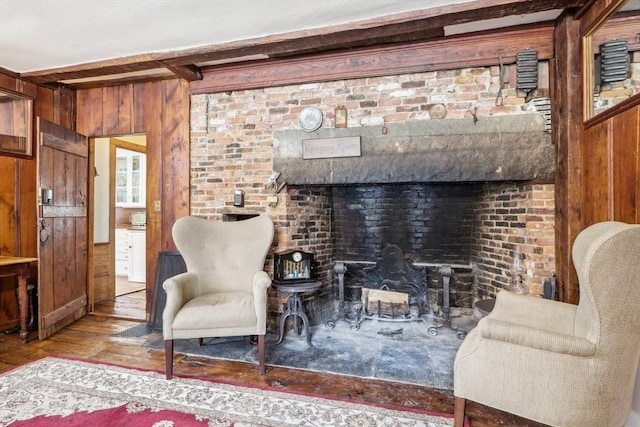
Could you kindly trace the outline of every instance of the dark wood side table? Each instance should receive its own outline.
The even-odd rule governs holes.
[[[317,291],[320,288],[322,283],[319,281],[307,281],[305,282],[290,283],[282,282],[274,282],[273,285],[276,290],[290,294],[279,322],[279,336],[278,345],[282,342],[284,335],[284,329],[286,318],[293,315],[294,332],[299,335],[301,332],[299,328],[298,318],[302,320],[305,334],[308,345],[311,345],[311,338],[309,328],[309,321],[307,316],[303,309],[300,294]]]
[[[0,277],[5,277],[16,276],[18,284],[18,303],[20,322],[20,337],[23,343],[27,343],[28,333],[28,318],[29,314],[28,297],[27,281],[29,277],[29,264],[39,260],[36,258],[31,258],[7,256],[0,256]]]

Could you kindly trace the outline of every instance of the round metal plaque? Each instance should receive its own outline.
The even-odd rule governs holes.
[[[436,119],[441,119],[445,118],[447,114],[447,110],[444,104],[435,104],[430,107],[429,112],[431,118]]]
[[[307,107],[300,113],[298,118],[299,124],[302,130],[306,132],[312,132],[318,129],[322,125],[323,119],[323,115],[320,109],[316,107]]]

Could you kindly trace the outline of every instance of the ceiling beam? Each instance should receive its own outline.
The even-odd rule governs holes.
[[[199,67],[191,64],[180,66],[175,66],[167,65],[166,69],[168,69],[176,75],[190,82],[193,81],[202,80],[203,77]]]
[[[476,67],[498,65],[501,57],[505,64],[515,63],[518,51],[528,48],[537,49],[539,61],[554,58],[554,22],[547,22],[502,30],[500,38],[491,31],[449,37],[435,40],[321,53],[296,57],[214,66],[203,68],[203,80],[190,83],[191,93],[208,93],[261,88],[317,81],[326,81],[380,76],[385,75],[447,70],[465,67]]]
[[[259,55],[274,57],[290,56],[348,48],[356,48],[378,44],[424,40],[442,37],[445,26],[508,16],[514,16],[581,5],[585,0],[479,0],[470,2],[391,15],[379,18],[364,20],[330,27],[286,33],[251,39],[168,52],[144,54],[65,67],[21,73],[20,77],[39,84],[49,84],[57,82],[143,71],[158,68],[169,68],[176,75],[191,81],[200,80],[195,65],[214,61],[231,62],[236,58]]]

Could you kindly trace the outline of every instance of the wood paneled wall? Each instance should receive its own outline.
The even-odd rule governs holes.
[[[567,11],[558,20],[556,27],[556,54],[553,122],[554,126],[553,138],[557,145],[556,192],[556,258],[559,300],[576,304],[579,299],[579,286],[571,255],[573,242],[581,230],[596,222],[614,220],[632,223],[640,223],[640,97],[635,96],[597,117],[584,122],[583,89],[584,80],[581,36],[598,23],[612,6],[613,1],[599,2],[589,2],[585,9],[578,11]]]
[[[148,312],[152,298],[158,251],[176,250],[171,235],[171,228],[176,219],[189,214],[189,82],[179,79],[156,82],[131,84],[77,91],[77,112],[76,131],[91,137],[124,135],[138,133],[146,133],[147,141],[147,306]]]
[[[581,221],[582,229],[597,222],[611,220],[632,223],[640,223],[640,99],[635,104],[608,118],[591,124],[585,129],[581,151],[582,167],[581,186],[582,216]]]
[[[37,201],[36,164],[35,158],[19,158],[0,155],[0,229],[0,255],[37,257],[38,253]],[[34,114],[59,123],[70,116],[72,106],[60,100],[68,94],[62,90],[56,91],[33,84],[6,74],[0,73],[0,89],[6,89],[26,95],[34,99]],[[0,279],[0,330],[15,325],[18,318],[13,278]],[[35,283],[37,278],[37,266],[33,264],[30,282]],[[55,114],[56,110],[63,114]],[[64,122],[68,126],[68,121]]]

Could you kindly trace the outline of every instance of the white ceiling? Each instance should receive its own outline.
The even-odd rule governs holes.
[[[185,49],[276,35],[317,28],[322,28],[390,15],[465,3],[481,3],[486,5],[488,1],[451,0],[32,0],[0,0],[0,67],[18,73],[27,73],[145,54],[177,51]],[[447,35],[464,32],[553,19],[559,14],[558,9],[525,16],[514,16],[488,21],[482,21],[445,28]]]
[[[0,67],[19,73],[42,70],[141,54],[172,51],[314,28],[321,28],[370,18],[459,3],[470,3],[468,0],[204,0],[0,0]]]

